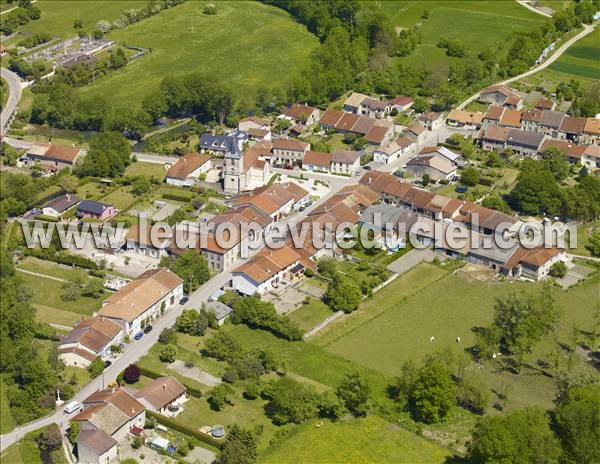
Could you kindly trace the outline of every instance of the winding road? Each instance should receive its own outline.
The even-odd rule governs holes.
[[[8,84],[9,95],[6,104],[2,110],[0,117],[0,133],[3,134],[17,108],[19,102],[21,97],[22,89],[22,80],[17,74],[5,68],[0,68],[0,75]]]
[[[595,24],[591,25],[584,25],[584,29],[579,33],[567,41],[554,52],[551,56],[538,66],[532,68],[524,73],[496,83],[493,85],[506,85],[530,76],[546,68],[554,62],[570,47],[576,42],[594,31],[595,27]],[[456,108],[462,110],[469,104],[478,98],[480,94],[484,89],[481,89],[480,91],[470,97],[459,105]]]

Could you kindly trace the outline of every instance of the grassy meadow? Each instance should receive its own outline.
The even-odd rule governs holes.
[[[80,93],[86,96],[103,97],[115,104],[138,105],[144,96],[156,89],[165,76],[183,75],[192,72],[205,72],[220,77],[224,77],[239,98],[252,98],[257,88],[262,85],[270,87],[282,82],[277,76],[287,79],[300,71],[318,42],[304,27],[294,22],[287,13],[279,9],[256,2],[217,2],[217,15],[203,15],[202,10],[206,2],[190,1],[118,31],[111,32],[108,37],[120,44],[130,44],[150,49],[151,53],[132,63],[123,69],[97,80],[95,85],[83,87]]]

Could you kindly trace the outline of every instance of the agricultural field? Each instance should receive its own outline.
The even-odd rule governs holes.
[[[557,85],[561,82],[568,82],[572,79],[578,80],[586,87],[598,82],[600,78],[600,68],[598,64],[600,61],[600,31],[597,27],[596,30],[585,37],[572,46],[558,59],[547,68],[525,79],[523,82],[530,85],[543,87],[548,91],[554,92]]]
[[[365,418],[346,420],[333,423],[328,421],[316,429],[314,421],[299,425],[285,437],[270,448],[259,459],[259,464],[275,464],[287,461],[290,456],[294,456],[294,461],[300,463],[332,463],[336,462],[357,463],[375,462],[380,463],[412,464],[423,463],[431,464],[444,462],[448,455],[446,450],[376,416],[369,416]]]
[[[449,350],[458,355],[475,342],[475,336],[471,328],[486,325],[492,322],[495,299],[514,291],[540,291],[541,285],[532,283],[516,282],[492,283],[469,281],[460,273],[450,274],[430,264],[421,264],[365,302],[356,313],[360,321],[353,324],[346,322],[352,319],[353,314],[340,324],[333,323],[325,333],[314,341],[335,354],[391,376],[399,375],[402,362],[409,360],[419,361],[425,356],[440,349]],[[498,390],[503,386],[509,385],[513,392],[509,409],[535,404],[550,407],[555,384],[549,376],[541,375],[538,364],[551,364],[553,355],[556,351],[553,335],[549,335],[536,345],[534,352],[524,359],[528,366],[518,376],[503,369],[501,361],[487,363],[482,370],[492,389]],[[557,304],[564,309],[564,314],[555,336],[559,342],[567,344],[575,328],[581,333],[591,329],[599,281],[598,277],[594,277],[568,291],[553,289]],[[417,273],[435,273],[438,277],[415,291],[408,291]],[[575,359],[579,369],[584,367],[584,359]],[[436,337],[433,343],[428,342],[431,336]],[[562,353],[560,362],[566,362]],[[460,344],[456,343],[457,336],[461,339]]]
[[[544,18],[513,2],[482,1],[478,2],[462,1],[430,1],[426,2],[401,0],[380,2],[381,8],[390,16],[395,26],[409,28],[419,23],[422,40],[413,53],[407,57],[399,58],[400,62],[413,64],[440,63],[450,64],[454,60],[461,59],[447,57],[445,51],[437,46],[439,38],[461,39],[470,55],[474,55],[487,46],[499,41],[505,41],[515,33],[529,31],[542,22]],[[430,13],[428,19],[421,18],[426,10]]]
[[[297,309],[289,313],[289,318],[299,326],[302,330],[307,331],[311,329],[324,320],[333,314],[332,310],[324,303],[316,298],[312,298],[308,304],[304,304]]]
[[[37,0],[35,6],[41,9],[42,15],[40,19],[31,21],[26,25],[19,28],[20,32],[38,33],[47,32],[58,38],[64,39],[77,36],[78,30],[73,27],[74,22],[77,18],[82,21],[84,30],[89,31],[94,30],[97,23],[101,20],[113,21],[122,13],[128,9],[145,7],[148,2],[143,0]]]
[[[112,102],[128,105],[138,105],[145,95],[154,91],[165,76],[183,75],[194,71],[227,76],[227,81],[238,97],[252,99],[258,87],[278,85],[277,80],[273,81],[273,76],[283,76],[286,80],[300,72],[318,41],[302,26],[296,23],[282,10],[256,2],[248,2],[241,6],[232,2],[218,2],[216,15],[203,15],[202,10],[206,2],[190,1],[118,31],[111,32],[107,37],[121,44],[132,44],[153,50],[149,54],[117,72],[98,80],[95,85],[82,88],[80,93],[85,96],[103,97]]]

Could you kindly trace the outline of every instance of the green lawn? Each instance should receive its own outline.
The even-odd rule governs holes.
[[[312,298],[309,304],[304,304],[289,314],[289,318],[300,326],[304,331],[308,331],[333,314],[332,310],[325,304],[321,301],[315,298]]]
[[[99,198],[103,196],[109,191],[110,187],[109,187],[97,182],[89,182],[77,188],[77,194],[82,198],[97,200]]]
[[[68,327],[74,326],[77,321],[81,320],[82,315],[71,311],[63,310],[37,303],[32,304],[36,311],[36,319],[41,322],[49,324],[51,323]]]
[[[137,201],[136,198],[132,192],[132,186],[124,186],[120,188],[101,198],[100,201],[114,206],[118,209],[122,211],[129,208],[131,206]]]
[[[134,106],[140,103],[144,96],[156,89],[165,76],[186,74],[194,71],[207,72],[217,77],[226,76],[226,81],[240,99],[251,101],[260,85],[272,87],[282,83],[300,72],[318,41],[305,27],[295,22],[283,10],[256,2],[218,2],[216,15],[202,15],[202,9],[207,2],[190,1],[118,31],[112,32],[107,37],[121,44],[132,44],[150,49],[151,53],[117,72],[97,80],[95,85],[82,88],[80,94],[88,96],[101,96],[115,103]]]
[[[85,282],[89,277],[85,270],[63,266],[53,262],[47,261],[33,257],[26,257],[18,266],[18,268],[50,276],[67,280],[74,280],[78,278]]]
[[[592,222],[577,225],[577,247],[569,252],[583,256],[591,256],[590,252],[585,246],[589,244],[589,240],[593,233],[600,229],[600,220]]]
[[[93,311],[98,310],[101,306],[102,298],[95,299],[88,297],[81,297],[74,301],[64,301],[61,297],[62,291],[62,283],[57,281],[23,273],[18,274],[23,283],[33,290],[33,303],[68,311],[82,315],[91,315]]]
[[[420,23],[421,42],[412,54],[404,58],[399,58],[399,62],[414,64],[433,63],[447,65],[461,59],[447,57],[444,50],[436,46],[440,38],[459,39],[464,43],[469,55],[477,55],[481,49],[498,41],[504,42],[514,37],[514,33],[530,31],[543,22],[544,18],[513,2],[483,1],[428,1],[403,0],[380,2],[381,7],[391,18],[393,25],[399,27],[410,28]],[[429,13],[429,18],[425,21],[421,16],[426,9]]]
[[[289,462],[313,464],[322,463],[346,463],[350,464],[383,463],[409,464],[424,463],[422,464],[443,463],[448,455],[447,451],[407,431],[376,416],[369,416],[365,418],[333,423],[326,420],[320,428],[315,428],[316,420],[299,426],[267,450],[259,459],[259,464],[276,464]]]
[[[126,168],[125,175],[135,176],[140,175],[150,177],[154,176],[162,180],[166,176],[166,171],[164,165],[158,163],[140,162],[135,162]]]
[[[78,31],[72,27],[75,19],[81,19],[85,31],[93,31],[98,21],[103,20],[113,21],[123,12],[129,9],[146,7],[147,1],[143,0],[104,0],[100,1],[92,0],[40,0],[34,5],[42,10],[42,17],[38,20],[30,21],[27,25],[20,27],[18,31],[31,32],[47,32],[57,37],[64,38],[76,37]]]

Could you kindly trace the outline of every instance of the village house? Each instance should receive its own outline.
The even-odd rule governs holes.
[[[166,174],[166,183],[172,185],[189,187],[193,185],[201,176],[206,174],[212,168],[212,164],[210,156],[196,153],[190,153],[179,158],[177,162],[170,166]]]
[[[384,164],[388,164],[394,162],[403,155],[411,153],[416,146],[416,143],[410,138],[406,136],[402,136],[386,145],[381,147],[376,148],[373,154],[375,162]]]
[[[295,124],[299,124],[303,126],[310,126],[317,123],[320,118],[320,109],[310,106],[306,104],[294,104],[284,109],[282,114],[289,120],[294,122]]]
[[[411,125],[404,131],[404,135],[408,137],[416,143],[418,148],[425,139],[427,135],[425,127],[419,123],[415,123]]]
[[[596,118],[587,118],[584,128],[583,134],[583,138],[582,142],[586,144],[600,144],[600,119]]]
[[[214,313],[217,323],[221,327],[227,319],[232,314],[233,310],[231,307],[217,300],[213,301],[209,301],[203,305],[203,308],[210,312]]]
[[[560,140],[546,139],[541,145],[539,149],[539,154],[542,155],[550,148],[554,148],[565,154],[565,155],[570,163],[584,164],[582,158],[585,152],[588,147],[585,145],[581,145],[564,140]]]
[[[156,259],[160,259],[166,255],[170,243],[171,235],[171,231],[162,229],[155,231],[155,237],[152,237],[152,225],[147,223],[143,226],[138,223],[132,225],[124,237],[124,242],[121,248],[125,250]]]
[[[503,85],[493,85],[482,91],[477,100],[484,102],[500,106],[512,107],[518,110],[522,107],[523,102],[521,97],[514,91]]]
[[[536,101],[536,102],[534,106],[536,109],[541,110],[547,110],[554,111],[556,107],[556,103],[553,101],[541,98]]]
[[[530,132],[526,132],[520,129],[510,129],[507,138],[507,148],[511,149],[517,154],[524,156],[535,156],[538,152],[540,146],[545,138],[544,134]]]
[[[399,112],[406,112],[410,110],[414,103],[413,99],[407,96],[398,96],[388,102],[391,108]]]
[[[92,219],[100,221],[104,221],[110,218],[116,214],[116,210],[114,206],[103,203],[90,200],[82,200],[78,205],[76,214],[78,218],[83,219]]]
[[[353,176],[360,170],[360,153],[355,151],[337,149],[333,152],[331,164],[331,173]]]
[[[543,110],[543,115],[541,120],[538,125],[540,132],[543,133],[552,138],[558,138],[558,133],[561,126],[562,122],[565,117],[565,113],[556,111],[547,110]]]
[[[480,146],[484,149],[489,151],[494,150],[502,151],[505,148],[508,137],[509,129],[491,124],[490,126],[481,128],[477,136]]]
[[[450,161],[445,158],[431,154],[429,155],[420,155],[408,161],[405,168],[417,177],[421,177],[426,174],[433,180],[449,180],[456,175],[457,167]]]
[[[70,420],[79,424],[80,430],[77,440],[78,463],[85,464],[105,464],[118,459],[118,445],[124,441],[130,435],[137,435],[143,432],[146,416],[144,406],[124,389],[120,388],[115,390],[100,390],[93,393],[82,401],[84,409]]]
[[[331,153],[312,151],[306,151],[302,165],[303,170],[311,172],[330,172],[331,164],[333,155]]]
[[[295,139],[277,138],[272,140],[272,159],[274,165],[301,165],[306,152],[310,149],[310,144]]]
[[[578,143],[583,140],[583,135],[585,128],[587,120],[586,118],[583,118],[566,116],[563,119],[558,132],[558,138],[572,141]]]
[[[262,141],[247,149],[240,153],[226,155],[223,172],[223,184],[224,192],[228,194],[237,194],[255,189],[264,186],[269,180],[271,172],[269,159],[271,159],[272,149],[272,144],[268,141]]]
[[[107,298],[103,303],[98,315],[111,319],[123,326],[127,335],[131,336],[137,333],[153,320],[161,316],[163,312],[176,305],[183,296],[183,280],[167,268],[159,268],[146,271],[138,277]]]
[[[292,182],[277,183],[257,189],[250,193],[236,198],[231,202],[233,207],[238,207],[253,206],[267,215],[276,221],[289,214],[294,210],[306,205],[310,198],[309,192],[296,183]]]
[[[506,108],[501,106],[491,104],[488,108],[488,110],[483,117],[482,122],[484,128],[495,125],[499,125],[501,119]]]
[[[270,130],[270,121],[269,119],[256,116],[251,116],[241,119],[238,123],[238,131],[247,132],[252,129],[261,130]]]
[[[369,97],[365,97],[362,101],[360,105],[360,114],[365,115],[372,118],[384,118],[391,110],[390,103]]]
[[[516,110],[512,109],[506,108],[503,113],[498,124],[502,127],[512,128],[517,129],[521,129],[521,115],[522,115],[521,111]]]
[[[264,294],[276,287],[283,281],[290,280],[303,271],[304,267],[296,268],[302,258],[297,252],[288,246],[285,246],[277,249],[264,249],[254,256],[247,262],[233,271],[232,275],[231,286],[234,290],[245,295]]]
[[[406,245],[410,229],[420,219],[417,215],[411,211],[384,203],[370,206],[361,213],[359,221],[359,225],[367,230],[372,230],[374,234],[373,239],[381,248],[394,252]]]
[[[462,156],[443,146],[431,146],[427,147],[424,147],[420,152],[421,155],[433,155],[447,159],[450,162],[457,167],[464,167],[465,162]]]
[[[73,167],[76,161],[85,155],[85,149],[78,147],[72,147],[60,145],[56,145],[47,143],[34,143],[27,149],[26,156],[33,161],[39,161],[43,164],[54,167],[56,171],[68,167]]]
[[[188,399],[187,391],[186,387],[175,378],[171,376],[156,377],[154,380],[136,392],[133,395],[146,409],[162,415],[170,416],[174,416],[181,411],[181,407]]]
[[[239,155],[243,150],[245,145],[249,138],[249,135],[245,132],[239,130],[223,135],[217,135],[209,133],[205,133],[201,135],[199,145],[201,153],[210,153],[224,157],[234,155]]]
[[[111,346],[118,346],[124,341],[124,331],[121,325],[107,318],[100,316],[82,319],[70,332],[59,341],[58,348],[58,358],[67,366],[72,366],[84,368],[90,365],[92,361],[98,357],[103,359],[111,354]]]
[[[560,261],[566,261],[566,251],[555,247],[549,248],[540,247],[531,249],[527,248],[520,245],[508,260],[502,266],[502,273],[510,277],[521,277],[538,281],[549,275],[549,271],[554,264]]]
[[[586,168],[594,170],[600,168],[600,147],[597,145],[589,145],[584,152],[582,156],[581,162]]]
[[[362,115],[358,115],[333,109],[327,109],[319,121],[319,123],[324,131],[333,129],[342,133],[353,133],[364,137],[369,144],[378,146],[385,145],[392,139],[395,133],[395,125],[390,121],[372,118]]]
[[[540,130],[539,126],[543,117],[543,111],[539,109],[534,108],[523,111],[521,119],[521,128],[526,131],[531,132],[539,132]]]
[[[55,198],[42,207],[42,215],[55,218],[61,218],[74,209],[81,201],[81,199],[77,195],[68,193]]]
[[[479,129],[483,124],[483,120],[484,114],[478,111],[476,112],[471,112],[462,110],[455,109],[451,110],[446,119],[447,125],[454,127],[463,127],[469,129]]]
[[[421,123],[426,129],[430,131],[434,131],[440,128],[444,125],[444,112],[429,112],[424,114],[423,114],[418,118]]]

